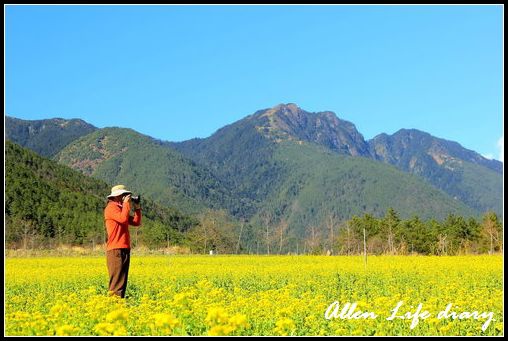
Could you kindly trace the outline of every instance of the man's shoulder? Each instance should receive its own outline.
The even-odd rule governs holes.
[[[120,210],[122,209],[122,205],[119,203],[113,201],[109,201],[107,204],[105,209],[108,210]]]

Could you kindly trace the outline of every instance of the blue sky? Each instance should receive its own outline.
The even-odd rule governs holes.
[[[81,118],[98,127],[114,126],[127,127],[163,140],[180,141],[196,137],[207,137],[220,128],[264,108],[291,102],[308,111],[334,111],[340,118],[352,121],[367,140],[382,132],[391,134],[402,128],[416,128],[442,138],[456,141],[470,149],[500,160],[499,141],[503,141],[503,8],[499,6],[18,6],[4,6],[5,24],[5,114],[23,119],[64,118]]]

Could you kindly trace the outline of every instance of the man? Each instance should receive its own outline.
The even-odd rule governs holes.
[[[118,185],[111,188],[111,193],[108,197],[108,202],[104,212],[105,221],[108,237],[106,252],[109,277],[109,291],[122,298],[125,298],[130,260],[130,244],[129,225],[136,226],[140,226],[141,222],[141,210],[140,203],[133,202],[135,211],[134,217],[130,216],[131,202],[131,192],[127,190],[124,185]]]

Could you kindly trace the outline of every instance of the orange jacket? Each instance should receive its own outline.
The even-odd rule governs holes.
[[[130,202],[126,202],[122,204],[113,201],[109,201],[104,211],[104,215],[108,238],[106,250],[109,250],[122,248],[126,248],[130,249],[130,238],[128,226],[130,225],[135,226],[139,226],[141,223],[141,209],[135,210],[135,214],[134,217],[130,216]]]

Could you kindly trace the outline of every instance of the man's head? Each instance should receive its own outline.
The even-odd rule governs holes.
[[[119,202],[121,202],[123,201],[123,197],[126,195],[132,194],[132,192],[128,191],[125,187],[124,185],[117,185],[113,187],[112,187],[110,196],[109,194],[107,199]]]

